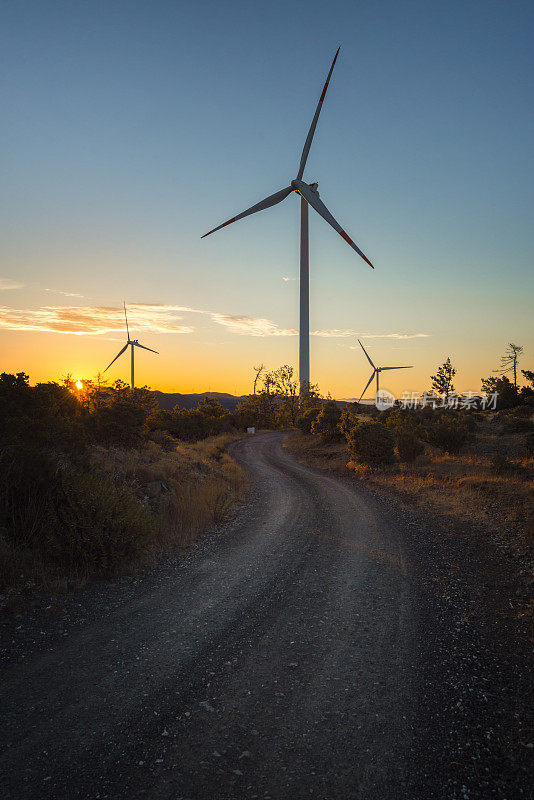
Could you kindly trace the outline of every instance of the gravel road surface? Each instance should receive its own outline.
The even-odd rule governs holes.
[[[500,709],[513,707],[513,689],[495,654],[483,647],[460,610],[461,586],[452,582],[445,593],[432,587],[432,558],[419,523],[360,488],[297,463],[284,449],[282,433],[256,435],[236,446],[235,454],[250,474],[250,491],[230,521],[212,531],[187,557],[160,565],[143,576],[88,586],[60,605],[36,610],[4,623],[0,742],[1,797],[5,800],[92,798],[162,798],[176,800],[222,800],[226,798],[411,800],[530,797],[525,763],[508,759],[503,743],[514,722]]]

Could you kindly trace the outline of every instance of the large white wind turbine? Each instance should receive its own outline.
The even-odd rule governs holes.
[[[366,357],[373,369],[373,372],[360,397],[358,401],[359,403],[376,374],[376,392],[378,395],[379,389],[379,376],[382,371],[409,368],[413,368],[413,365],[408,366],[380,367],[375,366],[360,340],[358,341]]]
[[[140,344],[138,340],[134,340],[130,339],[126,308],[125,303],[124,304],[124,310],[127,335],[127,343],[119,352],[106,368],[104,371],[105,373],[109,368],[126,350],[130,345],[131,349],[131,389],[133,390],[135,385],[134,378],[134,348],[138,347],[149,351],[158,354],[158,352]]]
[[[313,118],[303,150],[297,175],[290,185],[270,196],[238,215],[232,218],[205,234],[202,238],[236,221],[277,204],[294,192],[301,196],[300,271],[300,319],[299,342],[299,377],[301,386],[309,383],[310,378],[309,355],[309,246],[308,223],[308,204],[313,207],[372,268],[374,266],[333,217],[320,198],[317,183],[306,183],[302,179],[308,156],[320,113],[333,70],[340,48],[338,48],[330,69]]]

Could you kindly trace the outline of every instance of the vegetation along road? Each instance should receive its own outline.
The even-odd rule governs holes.
[[[271,798],[330,800],[341,798],[510,798],[530,796],[526,759],[532,751],[518,733],[521,713],[514,713],[521,672],[506,663],[506,643],[489,639],[464,612],[462,579],[451,575],[444,583],[438,573],[431,538],[417,518],[355,485],[299,464],[283,449],[284,434],[270,432],[240,442],[233,452],[250,474],[249,494],[230,521],[216,528],[184,558],[161,565],[138,578],[88,585],[62,607],[41,610],[29,623],[23,615],[4,631],[6,664],[0,686],[3,721],[0,730],[2,797],[11,800],[30,798],[159,798],[178,799]]]

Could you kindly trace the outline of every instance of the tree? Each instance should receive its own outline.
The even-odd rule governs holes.
[[[517,393],[517,368],[519,359],[523,351],[523,347],[510,342],[505,350],[505,354],[501,358],[501,366],[497,369],[493,371],[501,375],[505,375],[509,373],[513,373],[513,385]]]
[[[283,365],[272,373],[269,374],[280,402],[280,423],[283,425],[288,423],[292,426],[295,426],[299,403],[299,383],[294,377],[294,368],[288,365]]]
[[[199,403],[196,409],[201,419],[204,436],[211,436],[219,434],[224,430],[228,431],[232,426],[232,420],[231,416],[222,406],[217,400],[206,395]]]
[[[301,414],[302,414],[309,409],[315,408],[320,409],[321,403],[321,397],[318,385],[307,382],[303,382],[300,387],[299,402],[299,409]]]
[[[302,413],[300,415],[297,420],[297,426],[303,434],[311,434],[313,425],[318,417],[320,410],[317,406],[316,408],[309,408]]]
[[[253,369],[255,373],[255,376],[253,386],[253,394],[256,395],[256,389],[257,383],[259,379],[265,370],[265,367],[263,363],[259,366],[254,366]]]
[[[449,356],[447,359],[439,368],[436,375],[431,376],[432,385],[432,389],[447,399],[450,394],[454,391],[453,378],[456,374],[456,370],[452,364]]]
[[[522,373],[524,377],[532,386],[534,389],[534,371],[528,370],[521,370]]]
[[[507,376],[505,375],[499,378],[492,376],[482,380],[482,391],[491,394],[497,393],[497,404],[500,409],[510,408],[516,406],[518,402],[518,395],[515,388]]]
[[[235,414],[236,426],[240,428],[256,427],[257,428],[274,428],[278,408],[278,404],[275,397],[269,394],[265,391],[261,391],[259,394],[247,396],[245,400],[237,407]]]

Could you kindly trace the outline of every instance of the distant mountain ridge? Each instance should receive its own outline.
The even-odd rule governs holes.
[[[223,408],[229,411],[234,412],[239,404],[245,400],[247,396],[235,396],[231,394],[220,392],[208,392],[187,394],[175,393],[167,393],[155,390],[152,393],[156,399],[161,410],[171,410],[176,406],[185,409],[191,409],[196,408],[201,401],[207,397],[217,400],[221,404]],[[349,399],[337,401],[342,408],[348,404],[356,401]],[[362,403],[373,403],[373,400],[363,400]]]
[[[221,404],[224,409],[233,412],[237,407],[247,396],[235,396],[227,393],[215,392],[208,392],[187,394],[175,393],[167,393],[154,390],[152,393],[156,399],[161,410],[171,410],[176,406],[185,409],[192,409],[197,407],[199,403],[207,397],[217,400]]]

